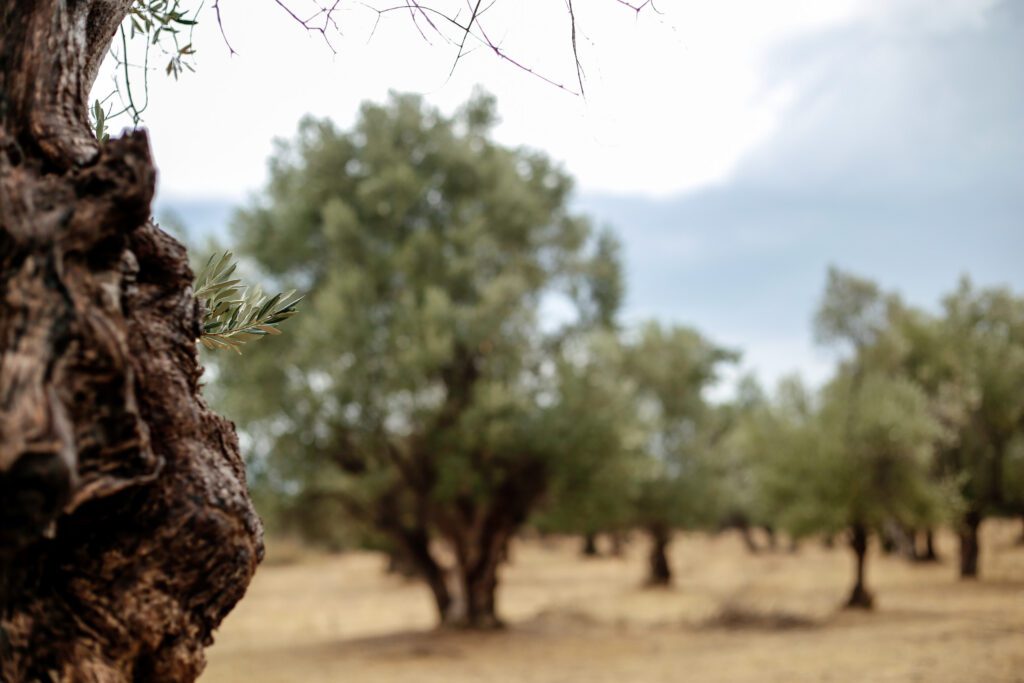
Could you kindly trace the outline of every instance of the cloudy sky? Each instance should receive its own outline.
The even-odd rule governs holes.
[[[579,179],[579,205],[615,227],[625,242],[630,290],[626,317],[654,316],[697,325],[710,336],[745,350],[745,364],[769,382],[794,369],[817,381],[826,375],[831,358],[811,344],[809,321],[830,263],[874,277],[919,304],[933,306],[963,273],[983,284],[1024,284],[1024,2],[985,0],[776,0],[663,0],[638,16],[615,0],[575,2],[586,97],[570,95],[475,46],[450,75],[455,49],[429,32],[425,41],[404,11],[378,16],[359,2],[344,3],[329,47],[319,33],[307,34],[272,0],[220,0],[224,31],[237,54],[231,56],[209,8],[203,10],[194,37],[198,72],[173,80],[152,75],[145,124],[151,129],[164,206],[174,205],[204,229],[216,229],[231,207],[260,189],[274,137],[288,136],[307,112],[350,124],[362,99],[382,100],[389,89],[421,92],[442,109],[452,110],[481,82],[498,96],[503,122],[496,134],[502,142],[545,149]],[[577,89],[564,2],[498,0],[482,26],[504,51],[552,80]],[[295,12],[312,14],[313,2],[294,1]],[[109,76],[97,83],[98,98],[112,90]],[[129,61],[138,62],[141,47],[130,44]],[[435,2],[456,10],[462,3]]]

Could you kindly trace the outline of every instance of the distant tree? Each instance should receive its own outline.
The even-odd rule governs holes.
[[[815,319],[816,335],[821,342],[849,345],[853,353],[844,361],[814,408],[804,392],[793,390],[774,432],[780,444],[773,460],[778,470],[769,487],[786,525],[796,533],[818,530],[830,534],[846,529],[856,558],[856,581],[847,604],[851,607],[872,607],[873,600],[864,580],[869,536],[897,525],[908,528],[926,527],[940,521],[953,503],[948,481],[935,475],[935,453],[945,436],[935,402],[915,379],[908,376],[896,361],[904,339],[894,334],[893,321],[904,315],[906,309],[896,296],[884,294],[874,283],[832,269],[829,274],[826,292]],[[793,501],[788,508],[780,507],[787,498]]]
[[[894,296],[882,294],[873,283],[833,271],[826,302],[819,317],[819,330],[831,330],[833,338],[854,342],[855,354],[849,362],[850,368],[866,368],[909,378],[928,394],[931,411],[943,429],[936,445],[933,473],[938,479],[959,481],[959,492],[964,504],[957,530],[960,538],[960,573],[963,578],[977,577],[980,550],[979,528],[986,516],[1015,511],[1014,494],[1003,479],[1015,473],[1005,471],[1015,463],[1007,458],[1015,441],[1024,431],[1024,395],[1018,390],[1024,381],[1024,301],[1005,289],[975,290],[966,279],[944,302],[942,315],[935,316],[907,307]]]
[[[739,381],[733,402],[722,407],[732,425],[717,450],[715,458],[721,481],[718,493],[718,507],[720,514],[717,524],[719,529],[734,529],[738,531],[748,551],[756,554],[763,549],[752,532],[759,527],[768,534],[768,548],[772,549],[776,542],[775,532],[776,516],[764,494],[763,478],[766,471],[764,456],[755,442],[761,420],[770,407],[770,398],[754,378],[748,375]]]
[[[945,301],[940,330],[945,347],[943,353],[927,369],[940,375],[960,414],[956,443],[942,453],[941,465],[947,472],[960,476],[962,494],[966,502],[959,526],[961,578],[973,578],[978,576],[979,528],[986,516],[1020,509],[1020,494],[1007,486],[1006,476],[1016,477],[1017,460],[1011,457],[1014,446],[1024,434],[1024,312],[1024,300],[1003,289],[975,290],[966,279]]]
[[[721,412],[708,402],[705,392],[718,380],[722,365],[737,360],[737,354],[712,344],[695,330],[682,327],[665,327],[651,321],[639,328],[633,341],[626,341],[624,373],[636,394],[638,417],[643,430],[642,447],[646,457],[637,470],[633,500],[633,522],[648,533],[651,543],[648,579],[649,585],[667,585],[673,580],[667,552],[674,530],[710,526],[717,517],[715,483],[714,449],[726,432],[728,425]]]
[[[825,388],[817,401],[796,383],[784,386],[776,404],[762,415],[754,440],[768,468],[764,478],[765,496],[773,502],[779,524],[797,536],[817,531],[830,535],[845,531],[855,558],[855,582],[846,606],[869,609],[874,602],[866,581],[866,563],[870,537],[893,521],[913,527],[938,522],[948,508],[949,489],[937,482],[931,473],[932,451],[939,427],[931,415],[927,397],[913,382],[872,372],[859,376],[844,371]]]
[[[616,456],[589,460],[589,467],[575,469],[571,475],[557,478],[545,497],[544,504],[534,517],[533,523],[541,532],[574,534],[582,537],[581,554],[587,558],[599,555],[597,540],[602,533],[612,537],[613,549],[634,522],[632,500],[635,492],[637,468],[643,464],[638,442],[642,434],[635,412],[635,396],[630,386],[624,382],[624,355],[620,335],[608,325],[603,330],[587,339],[584,351],[592,379],[598,378],[608,386],[614,386],[621,408],[616,419],[620,436],[619,444],[622,450]]]
[[[272,280],[309,291],[303,312],[286,344],[265,343],[237,362],[225,358],[217,382],[226,408],[264,449],[284,486],[341,500],[351,517],[383,534],[413,563],[431,588],[442,624],[484,628],[499,624],[495,603],[498,570],[511,538],[560,479],[585,478],[620,452],[618,387],[591,367],[590,338],[611,321],[621,296],[620,269],[613,240],[567,209],[571,180],[540,153],[498,146],[488,137],[495,120],[493,98],[479,94],[453,117],[444,116],[414,96],[392,95],[387,105],[365,104],[353,131],[340,131],[328,122],[306,119],[293,143],[280,145],[272,163],[267,198],[240,214],[235,226],[241,253]],[[455,559],[451,582],[434,546],[439,538],[451,548]],[[545,320],[544,304],[557,300],[568,314]]]
[[[1003,465],[1003,474],[1002,478],[1007,496],[1007,507],[1009,512],[1017,516],[1022,521],[1018,544],[1024,545],[1024,435],[1018,435],[1010,445]]]

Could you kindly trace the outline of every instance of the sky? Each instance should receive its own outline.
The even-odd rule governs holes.
[[[272,0],[220,0],[221,15],[231,54],[209,7],[202,11],[194,36],[197,71],[175,80],[151,74],[144,123],[150,129],[160,177],[160,206],[173,206],[198,230],[221,230],[233,205],[259,192],[275,137],[288,137],[307,113],[350,125],[363,99],[382,100],[389,89],[422,92],[430,102],[450,112],[480,83],[496,95],[503,120],[495,135],[502,143],[540,148],[563,164],[578,181],[577,206],[614,227],[624,242],[629,292],[624,314],[629,322],[652,316],[697,326],[712,338],[744,351],[743,365],[769,383],[794,370],[816,383],[825,378],[835,358],[812,344],[810,322],[830,264],[875,278],[919,305],[933,307],[964,273],[983,285],[1005,284],[1024,289],[1024,2],[987,0],[776,0],[660,0],[656,12],[635,13],[615,0],[575,2],[585,97],[573,95],[475,45],[452,70],[456,49],[428,31],[426,41],[403,11],[378,16],[359,3],[342,3],[338,34],[307,33]],[[578,89],[565,3],[534,0],[497,0],[482,24],[504,53],[569,89]],[[112,90],[109,74],[98,81],[94,94],[102,98]],[[129,62],[137,62],[141,46],[130,45]],[[295,0],[296,13],[314,5]]]

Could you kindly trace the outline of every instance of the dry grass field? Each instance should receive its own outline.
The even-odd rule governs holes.
[[[955,579],[953,538],[941,537],[942,565],[916,565],[872,551],[868,575],[879,605],[875,613],[851,613],[837,609],[849,586],[852,559],[844,548],[828,550],[809,542],[796,553],[746,554],[737,536],[678,535],[673,549],[677,586],[670,590],[642,590],[644,542],[637,537],[625,559],[581,560],[576,540],[522,542],[513,549],[512,563],[504,570],[500,606],[510,628],[489,634],[435,632],[428,592],[417,584],[382,574],[383,557],[367,553],[311,557],[289,565],[267,565],[260,570],[247,596],[219,631],[202,683],[336,682],[375,683],[528,683],[827,682],[1024,683],[1024,547],[1014,545],[1019,526],[989,522],[984,529],[983,580],[968,584]]]

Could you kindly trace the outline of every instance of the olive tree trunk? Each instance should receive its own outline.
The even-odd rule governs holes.
[[[138,131],[100,146],[91,133],[87,116],[87,95],[112,37],[131,4],[130,0],[0,0],[0,680],[11,683],[39,680],[69,682],[192,681],[201,673],[213,630],[243,594],[262,554],[262,529],[249,501],[234,426],[210,411],[200,395],[200,369],[195,346],[200,320],[184,248],[149,221],[155,174],[146,135]]]
[[[672,581],[672,574],[667,554],[667,550],[671,540],[671,529],[663,525],[656,524],[648,526],[648,530],[651,540],[647,585],[656,587],[669,586]]]
[[[872,609],[874,603],[873,597],[866,585],[866,562],[869,536],[867,528],[861,524],[856,524],[851,528],[850,539],[850,545],[855,557],[855,583],[850,596],[846,604],[846,608]]]
[[[964,579],[973,579],[978,577],[980,548],[979,531],[983,516],[976,510],[969,510],[964,514],[959,530],[960,552],[960,577]]]
[[[916,561],[924,563],[936,563],[941,560],[937,552],[935,540],[935,531],[930,528],[918,534],[919,538],[915,539],[916,555]],[[923,549],[921,546],[920,539],[923,539]]]
[[[599,552],[597,544],[597,534],[590,532],[583,534],[583,541],[581,549],[581,555],[586,558],[595,558],[599,556]]]

